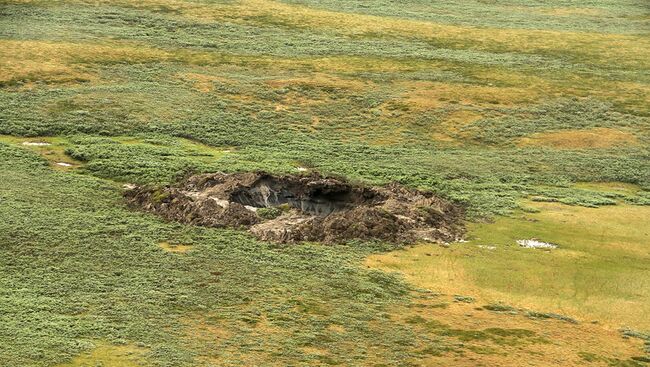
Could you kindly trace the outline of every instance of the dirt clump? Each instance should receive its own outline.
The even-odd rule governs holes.
[[[158,214],[167,219],[200,226],[245,228],[261,240],[287,243],[292,242],[311,241],[335,243],[356,239],[365,240],[374,239],[387,241],[412,243],[420,240],[436,242],[448,242],[460,239],[465,231],[462,222],[464,213],[461,207],[430,193],[406,188],[395,183],[380,187],[371,187],[353,184],[341,179],[324,177],[315,173],[307,176],[295,175],[278,176],[262,172],[228,174],[222,173],[205,174],[192,176],[176,185],[161,187],[136,187],[126,191],[125,196],[130,205]]]

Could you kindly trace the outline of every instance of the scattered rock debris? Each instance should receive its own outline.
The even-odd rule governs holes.
[[[176,185],[163,187],[136,187],[125,192],[125,197],[130,205],[158,214],[167,219],[201,226],[246,228],[259,239],[284,243],[306,241],[336,243],[354,239],[377,239],[386,241],[411,243],[420,240],[442,243],[459,240],[465,232],[462,223],[464,213],[462,208],[431,193],[409,189],[395,183],[382,187],[370,187],[355,185],[340,179],[323,177],[315,173],[305,176],[295,175],[277,176],[262,172],[229,174],[219,173],[192,176]]]
[[[522,247],[528,248],[547,249],[554,249],[558,247],[557,245],[550,243],[539,241],[535,239],[531,239],[529,240],[518,240],[517,243],[518,244]]]

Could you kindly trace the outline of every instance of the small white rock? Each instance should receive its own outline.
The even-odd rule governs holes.
[[[246,205],[243,207],[248,210],[253,212],[257,212],[258,208],[256,207]]]
[[[226,209],[230,206],[230,202],[228,200],[220,199],[215,197],[211,197],[211,199],[217,203],[217,205],[221,206],[222,208]]]
[[[532,239],[528,240],[517,240],[516,242],[522,247],[528,248],[549,249],[554,249],[558,247],[557,245],[550,243],[539,241],[535,239]]]
[[[63,162],[56,162],[56,165],[64,167],[72,167],[73,165],[69,163]]]
[[[52,144],[45,142],[30,142],[26,141],[21,144],[28,146],[48,146]]]

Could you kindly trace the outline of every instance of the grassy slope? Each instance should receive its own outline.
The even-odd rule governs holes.
[[[234,364],[257,353],[266,354],[278,361],[318,361],[316,357],[302,354],[297,348],[315,345],[340,348],[331,358],[358,362],[366,358],[357,347],[348,352],[347,345],[355,341],[386,350],[386,364],[409,356],[408,344],[400,347],[399,340],[418,340],[412,331],[398,324],[380,340],[368,328],[368,323],[379,322],[390,325],[381,310],[396,301],[407,289],[393,278],[380,273],[359,269],[357,264],[369,248],[330,248],[309,245],[287,248],[277,248],[257,242],[240,232],[208,230],[161,223],[158,219],[129,211],[122,205],[118,185],[90,177],[52,171],[38,156],[0,144],[2,176],[0,188],[2,222],[1,226],[2,260],[2,319],[0,333],[5,342],[0,358],[3,365],[46,365],[71,357],[102,339],[115,343],[136,342],[152,351],[153,360],[164,365],[185,365],[198,355],[220,357],[224,364]],[[222,341],[189,337],[199,324],[227,330],[233,336]],[[158,244],[164,241],[194,246],[191,251],[183,254],[164,251]],[[341,335],[327,329],[332,324],[345,325],[347,332]]]
[[[2,312],[0,365],[51,365],[98,346],[90,357],[78,357],[77,366],[94,358],[125,366],[124,353],[155,365],[308,363],[313,364],[411,364],[474,361],[515,364],[536,355],[538,365],[562,359],[567,365],[591,362],[630,365],[640,349],[606,330],[551,321],[542,323],[477,312],[475,325],[462,318],[463,304],[439,308],[440,300],[418,308],[418,316],[408,309],[409,286],[393,276],[358,268],[363,258],[383,246],[363,244],[331,248],[309,245],[286,249],[252,241],[242,233],[181,227],[124,209],[119,198],[120,183],[164,183],[192,171],[259,169],[289,173],[300,165],[377,184],[395,180],[465,202],[472,218],[511,213],[523,197],[588,206],[650,203],[650,54],[647,7],[643,2],[597,0],[579,8],[567,2],[411,2],[397,6],[392,2],[272,1],[168,1],[0,0],[0,163],[0,231]],[[587,276],[577,279],[567,258],[557,272],[563,280],[546,295],[543,287],[526,288],[523,275],[501,285],[502,262],[483,264],[503,251],[485,254],[471,246],[453,251],[434,249],[451,262],[464,252],[476,257],[458,260],[467,271],[466,286],[481,300],[499,297],[526,305],[573,310],[619,323],[640,320],[647,311],[641,306],[630,312],[602,304],[604,292],[627,306],[643,304],[648,294],[633,291],[647,283],[647,249],[641,247],[642,234],[625,232],[648,223],[643,215],[636,226],[621,226],[621,247],[591,245],[618,242],[620,237],[591,238],[589,229],[576,241],[571,230],[555,232],[554,204],[538,215],[548,221],[524,223],[515,219],[498,219],[496,227],[476,225],[477,236],[505,242],[534,232],[569,241]],[[461,330],[481,330],[504,323],[533,332],[533,341],[511,344],[505,357],[498,351],[511,340],[501,331],[466,335]],[[539,270],[558,263],[552,258],[540,263],[529,253],[505,248],[517,267],[534,263]],[[570,294],[611,273],[597,297]],[[617,181],[636,186],[634,190],[604,191],[592,181]],[[536,336],[553,329],[552,349]],[[189,252],[171,252],[165,243],[191,246]],[[50,146],[22,145],[25,140],[52,142]],[[415,317],[456,320],[441,325]],[[579,335],[579,344],[563,337],[563,332]],[[625,215],[644,210],[613,207]],[[628,254],[615,264],[606,259]]]

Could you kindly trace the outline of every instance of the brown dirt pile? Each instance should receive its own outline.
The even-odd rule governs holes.
[[[193,176],[174,186],[160,187],[137,187],[126,192],[125,196],[130,205],[158,214],[167,219],[201,226],[246,228],[257,237],[265,241],[288,242],[313,241],[333,243],[356,239],[375,239],[396,242],[414,242],[420,240],[440,242],[447,242],[459,239],[464,232],[462,208],[430,193],[409,189],[395,183],[382,187],[370,187],[355,185],[340,179],[323,177],[319,175],[301,176],[296,175],[276,176],[262,172],[229,174],[219,173]]]

